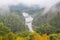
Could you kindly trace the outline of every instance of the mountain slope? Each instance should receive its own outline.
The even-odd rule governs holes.
[[[42,11],[43,10],[45,9],[43,8],[38,7],[40,6],[35,6],[27,7],[26,5],[22,4],[17,4],[19,5],[14,5],[4,6],[6,7],[2,6],[0,9],[0,22],[3,22],[5,26],[6,24],[7,28],[8,26],[10,30],[11,28],[11,31],[15,32],[28,30],[26,26],[25,27],[24,17],[22,15],[23,12],[26,12],[30,14],[31,15],[33,16],[31,17],[39,16],[36,14],[40,14]],[[5,8],[6,8],[6,9],[5,10]]]
[[[0,22],[4,23],[4,25],[8,27],[10,29],[11,29],[12,32],[25,31],[25,27],[24,20],[22,17],[22,15],[18,15],[17,13],[7,13],[9,14],[1,15],[0,16]]]
[[[44,15],[40,16],[41,15],[37,15],[40,17],[35,18],[34,22],[33,20],[33,25],[35,26],[42,27],[40,26],[48,23],[57,29],[58,32],[60,28],[60,2],[56,4],[52,6],[48,12]]]

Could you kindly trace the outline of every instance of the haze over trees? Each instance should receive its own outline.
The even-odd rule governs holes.
[[[50,10],[45,13],[47,14],[42,15],[44,11],[45,8],[40,8],[40,6],[36,6],[28,7],[23,4],[13,5],[11,5],[6,8],[9,8],[5,10],[5,9],[2,8],[4,7],[0,8],[0,40],[60,40],[60,3],[58,3],[54,5],[49,9]],[[33,20],[33,24],[32,22],[33,26],[33,30],[36,32],[29,32],[29,30],[25,24],[25,21],[23,20],[25,20],[23,16],[22,15],[23,11],[24,12],[30,13],[28,14],[31,15],[34,19]]]

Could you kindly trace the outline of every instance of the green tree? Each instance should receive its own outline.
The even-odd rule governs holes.
[[[0,35],[5,35],[10,32],[10,29],[7,27],[1,22],[0,25]]]
[[[8,40],[15,40],[15,34],[12,32],[11,31],[8,35]]]
[[[49,24],[47,24],[49,23],[45,24],[36,29],[37,32],[42,34],[47,33],[54,33],[55,32],[55,28]]]

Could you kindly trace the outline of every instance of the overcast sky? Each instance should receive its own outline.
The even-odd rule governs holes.
[[[22,3],[30,6],[31,5],[36,4],[42,6],[48,6],[53,4],[59,1],[60,1],[60,0],[0,0],[0,7],[1,5],[5,5],[10,4],[8,5],[13,4],[17,4]]]

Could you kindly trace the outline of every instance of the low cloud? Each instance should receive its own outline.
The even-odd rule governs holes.
[[[45,6],[45,7],[53,4],[59,1],[60,1],[60,0],[0,0],[0,6],[3,5],[15,5],[21,3],[28,5],[28,6],[35,5]]]

